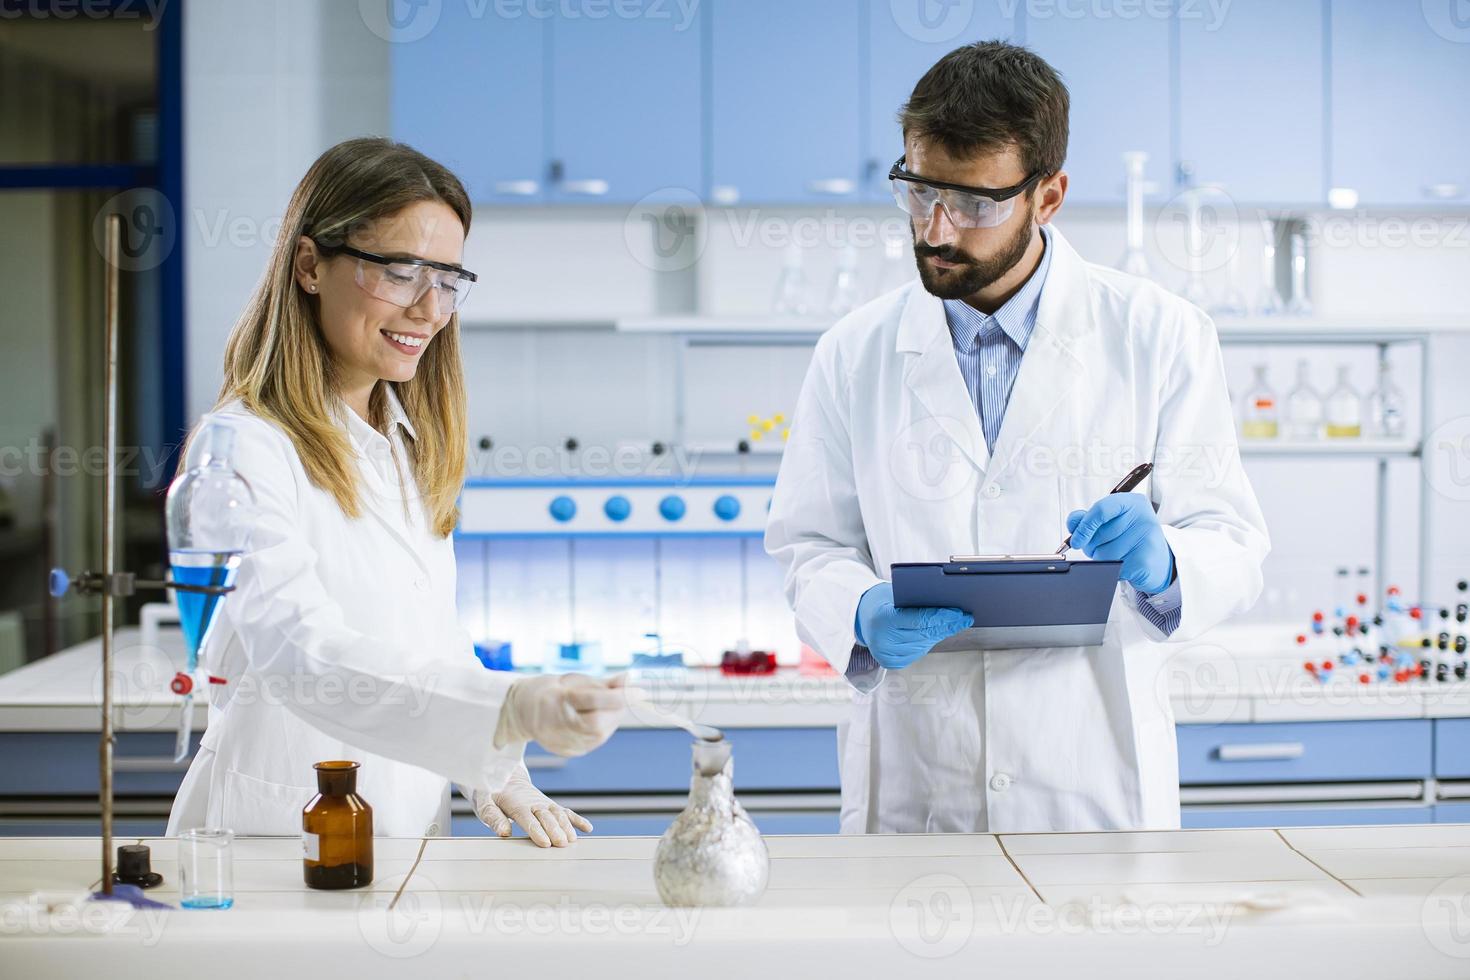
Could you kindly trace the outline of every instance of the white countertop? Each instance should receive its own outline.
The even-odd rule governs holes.
[[[1470,682],[1359,685],[1344,677],[1325,686],[1302,671],[1303,653],[1293,646],[1294,627],[1283,625],[1223,626],[1194,642],[1160,647],[1157,691],[1170,701],[1179,724],[1202,723],[1451,717],[1470,717]],[[702,722],[725,728],[788,727],[833,727],[846,715],[851,689],[835,674],[809,676],[789,667],[767,676],[726,677],[717,670],[700,668],[670,679],[640,679],[665,704],[678,705]],[[100,702],[100,639],[93,639],[0,677],[0,731],[97,731]],[[159,645],[143,645],[136,628],[122,628],[115,634],[114,724],[118,731],[169,731],[177,726],[179,701],[166,686],[183,660],[182,641],[167,631]],[[628,727],[660,727],[655,719],[629,717]],[[206,723],[206,706],[196,701],[196,730]]]
[[[833,977],[936,975],[1293,977],[1466,977],[1470,967],[1470,824],[1376,827],[1057,834],[767,837],[773,861],[769,889],[756,907],[675,911],[661,906],[652,883],[653,838],[584,838],[568,849],[538,850],[525,841],[487,838],[380,838],[375,843],[376,879],[369,888],[346,892],[313,892],[302,885],[299,841],[293,838],[242,838],[234,847],[235,908],[226,911],[152,910],[119,913],[116,921],[49,921],[25,912],[28,893],[88,890],[98,878],[97,839],[0,838],[0,958],[11,976],[144,972],[151,977],[256,977],[275,970],[345,976],[480,974],[563,977],[747,977],[759,969],[783,976],[814,972]],[[178,901],[175,841],[148,840],[164,884],[148,894],[164,902]]]

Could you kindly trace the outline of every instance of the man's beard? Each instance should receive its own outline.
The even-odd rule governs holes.
[[[997,282],[1021,261],[1032,239],[1032,221],[1028,220],[1020,224],[1015,234],[1005,242],[997,253],[983,260],[975,258],[950,246],[930,246],[923,243],[915,233],[914,254],[922,284],[927,291],[938,298],[954,300],[967,298]],[[948,270],[935,270],[924,259],[929,256],[964,264],[957,268]],[[911,220],[911,233],[915,229]]]

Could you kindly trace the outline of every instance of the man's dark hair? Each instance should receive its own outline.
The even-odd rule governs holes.
[[[904,135],[935,142],[954,157],[996,151],[1013,144],[1018,150],[1027,175],[1040,171],[1049,176],[1063,168],[1068,140],[1069,92],[1058,74],[1043,58],[1026,48],[999,41],[983,41],[950,51],[925,73],[898,114]]]

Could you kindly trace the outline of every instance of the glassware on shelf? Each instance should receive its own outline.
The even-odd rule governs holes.
[[[827,313],[834,317],[840,317],[851,311],[861,304],[864,298],[862,284],[858,274],[859,254],[855,246],[849,245],[842,249],[828,296]]]
[[[1285,430],[1287,438],[1295,440],[1313,440],[1321,437],[1324,409],[1322,397],[1310,383],[1310,363],[1305,359],[1298,361],[1296,385],[1288,392],[1286,403],[1286,419]]]
[[[807,284],[803,266],[803,254],[800,246],[792,242],[786,249],[773,303],[773,312],[778,315],[800,317],[810,314],[810,307],[807,298]]]
[[[1284,312],[1285,304],[1276,285],[1276,258],[1275,227],[1271,219],[1263,218],[1261,222],[1263,235],[1262,258],[1262,282],[1254,310],[1258,315],[1269,316],[1279,315]]]
[[[1362,419],[1363,411],[1362,396],[1352,385],[1349,378],[1350,369],[1349,365],[1339,365],[1337,383],[1327,397],[1325,408],[1325,433],[1330,438],[1359,438],[1362,434]]]
[[[1148,157],[1147,152],[1131,151],[1123,154],[1125,176],[1126,250],[1117,266],[1121,271],[1142,277],[1150,277],[1149,264],[1144,250],[1143,217],[1144,170]]]
[[[1225,288],[1220,297],[1209,309],[1212,316],[1221,317],[1243,317],[1248,315],[1249,311],[1246,295],[1240,284],[1240,251],[1237,246],[1231,253],[1227,266]]]
[[[1279,409],[1276,396],[1267,379],[1267,364],[1257,364],[1254,369],[1255,374],[1252,386],[1245,395],[1242,411],[1241,431],[1244,438],[1251,439],[1276,439],[1279,434]]]
[[[904,252],[905,242],[900,236],[890,234],[884,237],[882,266],[877,295],[883,295],[907,283],[914,277],[915,267],[911,262],[906,260]]]
[[[1379,437],[1393,439],[1402,438],[1405,432],[1404,398],[1402,392],[1393,382],[1391,366],[1387,358],[1382,358],[1379,364],[1379,378],[1377,386],[1370,396],[1370,421],[1372,433]]]
[[[1307,291],[1307,260],[1305,235],[1298,230],[1291,235],[1290,244],[1291,272],[1291,297],[1286,306],[1286,313],[1293,316],[1310,316],[1314,310]]]
[[[1201,187],[1191,189],[1181,196],[1185,207],[1185,245],[1186,275],[1179,294],[1189,302],[1206,310],[1211,304],[1208,290],[1205,283],[1203,262],[1206,249],[1205,239],[1203,197],[1216,189],[1212,187]]]

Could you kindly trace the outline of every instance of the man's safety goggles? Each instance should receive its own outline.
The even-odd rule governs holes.
[[[1000,225],[1014,212],[1014,199],[1039,181],[1045,175],[1040,170],[1018,184],[1004,188],[981,188],[927,179],[906,171],[906,154],[894,163],[888,174],[896,203],[903,211],[921,222],[929,221],[936,203],[941,205],[951,223],[958,227],[983,228]]]

